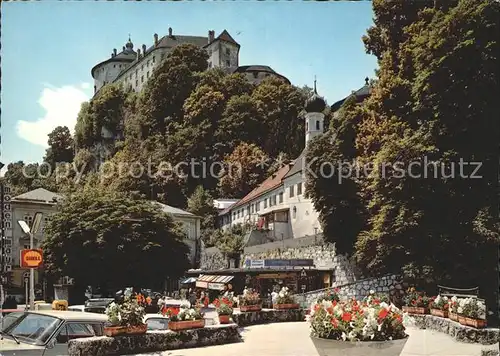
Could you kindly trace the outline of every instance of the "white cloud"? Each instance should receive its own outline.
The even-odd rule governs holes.
[[[84,82],[79,86],[65,86],[57,88],[50,85],[46,85],[38,102],[45,111],[44,117],[40,118],[36,121],[29,121],[19,120],[17,123],[17,133],[19,137],[29,142],[43,147],[47,147],[48,134],[57,126],[67,126],[73,133],[78,113],[82,103],[89,100],[91,96],[84,90],[90,88],[90,84]]]

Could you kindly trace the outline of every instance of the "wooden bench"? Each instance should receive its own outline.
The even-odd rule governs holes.
[[[479,298],[479,287],[469,288],[464,289],[462,288],[455,288],[438,285],[438,294],[444,296],[448,297],[450,298],[454,296],[458,298],[473,298],[483,302],[485,302],[485,300],[481,298]]]

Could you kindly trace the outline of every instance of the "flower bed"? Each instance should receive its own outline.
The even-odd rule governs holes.
[[[245,290],[243,294],[239,299],[238,305],[241,312],[260,311],[262,308],[262,301],[259,294],[251,289],[249,289],[245,288]]]
[[[198,328],[203,328],[205,325],[204,315],[201,312],[199,308],[191,308],[186,305],[181,305],[180,309],[174,308],[170,308],[166,309],[165,315],[170,318],[168,325],[169,330],[175,331],[191,329]]]
[[[241,341],[241,337],[237,325],[225,325],[209,326],[199,329],[186,330],[178,332],[168,331],[149,331],[142,335],[126,335],[115,338],[105,336],[71,340],[68,346],[69,356],[79,356],[83,355],[102,356],[132,355],[178,349],[216,345],[231,343]]]
[[[439,295],[434,298],[432,298],[430,305],[430,309],[431,315],[446,318],[448,317],[449,305],[449,301],[448,297]]]
[[[403,323],[403,316],[399,309],[392,304],[383,303],[377,298],[373,298],[362,302],[353,299],[341,302],[324,300],[312,305],[309,320],[311,327],[311,338],[320,356],[332,356],[340,354],[355,356],[364,356],[378,353],[388,356],[399,356],[408,338]]]
[[[300,304],[296,303],[296,302],[294,297],[290,294],[289,289],[288,287],[283,287],[279,293],[278,294],[276,299],[273,303],[273,309],[298,309]]]
[[[110,325],[104,328],[104,334],[108,336],[118,336],[126,334],[131,334],[135,335],[140,334],[144,334],[147,330],[147,326],[142,322],[145,315],[143,296],[139,294],[138,296],[126,295],[122,303],[112,303],[106,308],[106,313]]]
[[[220,299],[214,299],[213,304],[216,308],[217,314],[218,312],[219,322],[221,324],[226,324],[230,323],[231,316],[233,315],[233,303],[229,298],[225,297],[224,297],[219,300]]]
[[[429,314],[429,306],[432,301],[424,292],[418,292],[414,287],[408,288],[407,294],[404,299],[403,311],[412,314]]]

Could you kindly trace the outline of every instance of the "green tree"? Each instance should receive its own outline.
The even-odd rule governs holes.
[[[61,162],[72,163],[74,156],[74,144],[73,139],[69,130],[67,126],[57,126],[48,136],[48,142],[49,148],[47,148],[45,156],[44,161],[50,164],[54,169],[56,164],[57,163]]]
[[[127,286],[148,287],[159,288],[167,277],[176,278],[182,275],[189,266],[187,255],[189,251],[172,219],[149,201],[131,199],[121,194],[111,194],[94,188],[67,197],[58,208],[45,229],[45,239],[43,245],[47,272],[54,276],[71,276],[80,287],[89,285],[99,287],[105,290]]]
[[[204,189],[203,186],[198,186],[193,193],[189,198],[187,202],[187,210],[192,213],[198,216],[202,217],[201,226],[201,237],[206,246],[210,244],[210,238],[215,228],[218,212],[213,203],[213,199],[209,192]]]
[[[223,163],[224,167],[224,171],[219,181],[218,191],[220,195],[229,198],[242,198],[258,185],[267,176],[267,166],[269,158],[259,147],[254,144],[250,144],[243,142],[235,148],[233,152],[225,158]]]

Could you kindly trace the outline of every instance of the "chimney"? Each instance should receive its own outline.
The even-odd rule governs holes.
[[[154,36],[154,45],[157,46],[158,44],[158,34],[155,33]]]
[[[210,43],[214,41],[215,36],[215,32],[213,30],[209,30],[208,33],[208,42]]]
[[[141,56],[141,50],[139,49],[137,49],[137,60],[139,60]]]
[[[169,37],[172,37],[172,29],[170,26],[168,30],[169,32]]]
[[[117,50],[115,47],[113,50],[114,56],[118,55],[117,54]]]
[[[146,46],[144,43],[142,46],[143,52],[143,57],[146,53]]]

